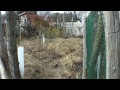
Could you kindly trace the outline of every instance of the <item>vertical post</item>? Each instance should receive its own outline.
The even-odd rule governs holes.
[[[86,66],[87,60],[87,52],[86,39],[86,18],[85,20],[84,25],[83,29],[84,27],[83,34],[83,70],[82,79],[86,79],[87,76],[86,75],[87,71],[86,73],[87,64]]]
[[[22,80],[24,77],[24,48],[25,47],[21,46],[19,47],[18,48],[18,55],[19,67]]]
[[[23,79],[24,77],[24,48],[25,47],[21,46],[21,35],[22,31],[21,24],[22,26],[21,22],[21,18],[20,16],[20,21],[19,25],[20,29],[20,33],[18,34],[20,34],[19,39],[20,37],[20,46],[19,46],[17,51],[19,52],[17,52],[18,56],[19,66],[21,78]]]
[[[105,22],[105,31],[106,47],[106,57],[107,61],[106,62],[106,78],[109,79],[119,79],[120,77],[120,35],[119,20],[119,15],[118,11],[103,11]]]
[[[64,21],[65,15],[64,14],[66,13],[63,13],[63,28],[64,32],[63,36],[66,36],[65,24],[65,19]]]
[[[21,22],[20,24],[20,46],[21,44]]]
[[[63,30],[64,28],[64,21],[65,23],[64,18],[64,12],[63,15]]]
[[[42,37],[43,41],[42,39],[43,43],[45,43],[45,34],[42,33]]]
[[[58,18],[57,20],[57,30],[58,28]]]
[[[73,34],[74,29],[73,31],[74,27],[74,23],[73,18],[72,16],[72,24],[71,33],[71,37],[72,37],[74,33]]]
[[[67,28],[66,23],[66,19],[65,16],[66,18],[65,14],[66,15],[64,10],[64,28],[66,31],[66,26]]]

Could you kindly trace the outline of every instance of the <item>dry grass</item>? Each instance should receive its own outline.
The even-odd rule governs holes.
[[[50,40],[46,40],[46,42],[45,44],[41,44],[41,41],[37,39],[33,38],[32,38],[28,40],[24,40],[23,39],[22,44],[25,48],[25,79],[59,79],[76,79],[78,76],[79,78],[81,77],[82,67],[82,59],[83,55],[82,46],[82,39],[78,38],[72,38],[66,39],[58,38]]]

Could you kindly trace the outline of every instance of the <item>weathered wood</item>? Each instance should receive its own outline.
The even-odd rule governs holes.
[[[3,77],[4,77],[3,74],[7,73],[6,74],[5,77],[10,79],[11,77],[11,75],[9,67],[9,63],[8,59],[7,48],[5,40],[5,36],[7,35],[3,34],[4,32],[4,27],[2,27],[2,19],[0,16],[0,54],[1,62],[1,66],[2,70],[1,68],[2,72],[1,72]],[[0,15],[1,17],[1,13],[0,11]],[[4,70],[4,73],[3,72]]]
[[[86,19],[84,23],[83,38],[83,70],[82,79],[86,79],[86,72],[87,64],[86,66],[87,61],[86,63],[87,59],[87,52],[86,39],[86,32],[87,34],[86,29]]]
[[[7,73],[5,67],[5,65],[3,63],[3,51],[4,47],[4,43],[3,39],[4,41],[3,35],[2,24],[1,11],[0,12],[0,71],[1,79],[7,79],[8,78]]]
[[[119,79],[120,77],[120,35],[119,20],[119,15],[118,11],[103,11],[105,23],[105,30],[106,46],[106,57],[107,61],[106,62],[106,78],[109,79]]]
[[[5,67],[0,57],[0,73],[1,79],[8,79],[7,73],[5,69]]]
[[[6,34],[7,38],[7,44],[8,56],[10,64],[11,73],[12,77],[12,79],[21,79],[19,67],[18,58],[17,52],[16,37],[16,27],[15,29],[16,23],[16,19],[15,12],[13,11],[6,11],[7,16],[7,20],[6,27],[7,25],[6,29],[8,30],[6,32],[7,36]]]

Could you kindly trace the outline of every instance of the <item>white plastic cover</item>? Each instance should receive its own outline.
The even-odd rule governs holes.
[[[19,48],[18,46],[18,58],[20,71],[21,77],[24,78],[24,47],[20,46]]]

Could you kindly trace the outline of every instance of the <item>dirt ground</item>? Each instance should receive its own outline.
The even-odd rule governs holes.
[[[22,46],[24,46],[25,50],[25,79],[74,79],[81,78],[82,70],[82,59],[83,55],[82,46],[82,39],[78,38],[74,38],[64,39],[60,38],[52,39],[48,39],[47,38],[46,43],[42,44],[40,40],[41,39],[32,38],[28,40],[25,40],[27,39],[22,40]]]

